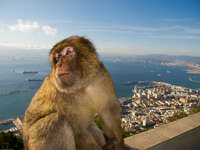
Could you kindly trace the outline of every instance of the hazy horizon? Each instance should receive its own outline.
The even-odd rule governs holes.
[[[135,51],[134,50],[128,53],[123,53],[123,50],[117,50],[114,52],[99,51],[97,48],[97,53],[101,56],[105,56],[118,57],[122,56],[126,57],[127,55],[127,57],[136,56],[147,56],[156,55],[173,56],[187,56],[196,57],[200,57],[200,53],[199,51],[199,55],[195,55],[190,53],[186,54],[187,53],[179,53],[173,52],[175,53],[155,52],[143,53]],[[10,55],[11,50],[13,53],[13,51],[17,53],[27,52],[28,54],[30,51],[30,54],[34,52],[35,53],[39,52],[38,53],[42,52],[47,54],[48,55],[51,49],[52,48],[46,49],[33,49],[23,48],[7,47],[0,47],[1,54],[0,56],[4,54],[5,55]],[[122,51],[121,53],[119,52]]]

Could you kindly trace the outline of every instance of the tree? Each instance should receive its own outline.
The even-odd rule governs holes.
[[[23,150],[23,141],[21,137],[22,136],[15,136],[13,133],[9,132],[8,133],[0,132],[0,149],[5,149],[3,148],[10,149],[19,150]]]
[[[174,115],[170,117],[167,118],[167,120],[171,122],[177,120],[188,116],[185,112],[181,111],[176,112],[178,113],[174,113]]]

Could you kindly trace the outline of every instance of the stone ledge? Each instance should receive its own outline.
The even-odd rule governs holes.
[[[154,129],[149,130],[145,132],[143,132],[139,134],[134,135],[125,139],[125,143],[131,147],[135,148],[133,149],[144,150],[154,146],[164,142],[175,137],[184,133],[200,126],[200,112],[195,114],[194,114],[184,118],[178,120],[167,124],[161,125],[161,126]]]

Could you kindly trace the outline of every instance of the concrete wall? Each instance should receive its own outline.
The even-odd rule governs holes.
[[[127,138],[125,139],[125,143],[134,149],[143,150],[158,146],[158,145],[175,138],[179,136],[196,128],[200,127],[200,113],[197,113],[189,116],[170,123],[162,125],[161,126],[154,129],[149,130],[145,132],[143,132]],[[199,145],[200,143],[200,136],[199,138]],[[164,148],[160,149],[162,150]]]

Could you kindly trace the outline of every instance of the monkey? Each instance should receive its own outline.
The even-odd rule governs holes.
[[[120,116],[121,112],[120,104],[117,98],[112,79],[109,73],[102,62],[100,60],[95,47],[91,41],[87,38],[79,36],[71,36],[59,42],[50,50],[49,59],[51,66],[51,71],[44,80],[42,84],[33,97],[24,115],[23,134],[24,145],[26,150],[125,150],[125,148],[122,136],[122,132]],[[99,116],[103,129],[103,133],[97,126],[93,121],[95,116]],[[106,136],[107,141],[105,141],[103,134]]]

